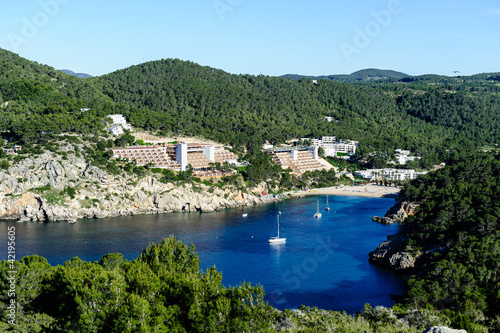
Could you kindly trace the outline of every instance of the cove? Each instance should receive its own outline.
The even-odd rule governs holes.
[[[345,196],[329,196],[330,211],[325,210],[327,196],[310,196],[274,203],[231,209],[215,213],[178,213],[119,217],[93,220],[80,220],[74,224],[61,222],[53,223],[42,223],[2,221],[2,228],[7,234],[7,226],[16,226],[16,259],[33,254],[45,257],[51,265],[59,265],[76,256],[87,261],[98,261],[104,254],[119,252],[128,260],[134,260],[143,248],[154,242],[173,235],[187,244],[194,244],[199,256],[202,269],[214,266],[223,273],[223,284],[233,286],[245,281],[262,285],[266,292],[266,299],[271,305],[280,309],[293,308],[304,305],[354,314],[362,309],[364,304],[392,306],[391,294],[402,294],[404,290],[404,277],[368,263],[368,253],[376,248],[389,235],[397,232],[398,225],[382,225],[371,221],[373,215],[382,216],[396,202],[392,199]],[[280,210],[280,236],[288,238],[285,244],[269,244],[268,239],[276,234],[276,217]],[[0,260],[7,259],[6,240],[0,254]],[[318,200],[322,218],[313,217],[317,209]]]

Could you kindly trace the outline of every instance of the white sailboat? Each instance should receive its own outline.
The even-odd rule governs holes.
[[[286,242],[286,238],[280,238],[279,235],[279,217],[281,213],[280,211],[277,215],[277,237],[272,237],[267,241],[271,244],[284,243]]]
[[[317,200],[317,213],[313,215],[315,216],[313,217],[320,218],[322,215],[319,210],[319,200]]]
[[[328,204],[328,194],[327,196],[327,201],[326,199],[327,202],[325,210],[326,208],[326,211],[330,211],[330,208]]]

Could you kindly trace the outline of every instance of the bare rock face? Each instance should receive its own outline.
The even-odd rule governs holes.
[[[392,207],[388,211],[384,217],[373,216],[372,220],[383,224],[390,224],[403,222],[407,217],[415,214],[418,204],[406,201],[399,201]]]
[[[382,224],[390,225],[394,223],[394,221],[393,219],[386,216],[382,217],[374,216],[371,220]]]
[[[411,253],[407,252],[398,252],[396,253],[391,255],[388,260],[389,260],[390,265],[396,269],[397,270],[408,270],[414,268],[415,266],[416,259]]]
[[[452,329],[445,327],[433,327],[429,329],[428,329],[421,333],[467,333],[467,331],[465,330],[460,330]]]
[[[397,271],[411,271],[415,268],[417,259],[423,254],[419,252],[413,253],[406,251],[407,238],[397,234],[386,237],[388,240],[382,243],[373,251],[369,253],[369,259],[371,263],[382,265]]]
[[[418,206],[418,204],[406,201],[400,201],[394,206],[386,213],[386,217],[390,217],[393,221],[397,222],[401,222],[409,216],[414,215],[416,210]]]
[[[74,222],[78,219],[87,218],[103,218],[128,215],[166,213],[171,212],[212,212],[224,209],[281,200],[278,196],[261,194],[266,190],[265,183],[250,193],[244,193],[235,187],[227,187],[221,188],[200,183],[195,185],[189,184],[179,185],[162,183],[152,176],[141,178],[124,173],[117,175],[112,175],[97,167],[91,165],[84,159],[67,153],[64,157],[49,152],[34,157],[25,159],[13,165],[7,170],[0,170],[0,219],[14,219],[20,221],[63,221]],[[64,146],[66,152],[73,152],[73,147],[69,144]]]

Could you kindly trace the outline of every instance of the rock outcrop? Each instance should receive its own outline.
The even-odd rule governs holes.
[[[369,253],[369,259],[371,263],[382,265],[397,271],[412,272],[416,267],[417,259],[422,256],[422,253],[418,251],[414,252],[407,251],[407,238],[399,234],[395,234],[387,237],[387,241],[382,243],[373,251]]]
[[[387,224],[400,223],[409,216],[414,215],[417,208],[418,204],[406,201],[398,201],[395,205],[388,210],[384,217],[373,216],[372,220],[383,224]]]
[[[394,220],[392,218],[385,216],[383,217],[373,216],[372,221],[379,222],[377,223],[385,224],[389,225],[394,223]]]
[[[47,152],[34,158],[27,158],[13,165],[7,170],[0,171],[0,219],[15,219],[21,221],[67,221],[72,222],[82,218],[102,218],[126,215],[149,214],[186,211],[211,212],[234,207],[252,205],[279,200],[283,198],[272,195],[262,195],[265,183],[253,191],[242,192],[235,186],[225,186],[221,188],[215,185],[207,185],[203,183],[187,184],[176,186],[171,183],[163,183],[153,176],[139,178],[133,175],[123,173],[118,175],[110,174],[103,170],[88,163],[84,158],[69,154],[62,156]],[[69,145],[64,148],[70,152],[73,148]]]
[[[467,331],[466,330],[462,330],[452,329],[445,327],[433,327],[429,329],[428,329],[421,333],[467,333]]]
[[[416,270],[421,263],[424,256],[433,252],[440,251],[444,249],[433,249],[429,251],[415,251],[408,247],[408,237],[399,233],[397,234],[388,236],[386,241],[382,242],[375,250],[369,253],[369,258],[370,262],[387,267],[396,271],[407,272],[412,272]],[[374,216],[371,220],[384,224],[402,223],[407,217],[415,214],[418,204],[402,200],[397,202],[394,206],[389,209],[384,217]]]

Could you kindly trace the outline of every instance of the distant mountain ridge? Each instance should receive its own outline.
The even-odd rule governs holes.
[[[367,81],[373,81],[388,80],[392,79],[399,80],[406,77],[409,77],[410,75],[404,73],[391,70],[385,70],[370,68],[366,69],[360,70],[350,74],[327,75],[319,76],[311,76],[295,74],[289,74],[283,75],[280,77],[296,80],[303,78],[315,80],[321,79],[325,79],[339,82],[348,83]]]
[[[70,70],[66,69],[63,69],[59,70],[69,75],[71,75],[80,78],[84,79],[88,78],[92,78],[93,76],[89,74],[83,73],[76,73]]]

